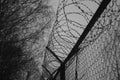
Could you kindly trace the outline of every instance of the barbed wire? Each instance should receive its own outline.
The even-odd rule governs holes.
[[[60,57],[62,61],[63,60],[65,59],[65,58],[73,47],[76,42],[78,38],[81,34],[84,29],[89,21],[92,17],[95,11],[92,11],[87,5],[86,3],[85,5],[85,1],[77,1],[71,0],[73,1],[67,1],[67,0],[65,1],[63,0],[61,4],[57,11],[57,18],[55,22],[51,37],[49,45],[53,47],[50,47],[56,54],[57,55],[59,56],[59,52],[62,55],[64,55],[64,57]],[[98,5],[93,1],[94,2],[90,1],[94,4],[97,5],[96,8],[97,8]],[[75,11],[73,11],[72,8],[75,9],[77,10]],[[83,8],[84,7],[86,8]],[[69,9],[70,8],[72,9]],[[82,20],[84,21],[81,21]]]
[[[119,64],[118,57],[116,57],[116,54],[120,53],[115,51],[118,49],[115,43],[118,41],[115,40],[117,40],[115,35],[116,35],[116,29],[118,32],[119,27],[119,13],[120,15],[119,9],[120,11],[119,7],[120,3],[119,0],[112,0],[109,4],[106,9],[96,23],[92,29],[84,40],[82,44],[79,46],[80,50],[78,53],[77,58],[79,55],[78,63],[75,64],[78,65],[77,70],[77,75],[82,76],[82,74],[84,74],[84,71],[81,70],[86,70],[87,73],[86,76],[83,77],[86,78],[95,78],[95,77],[96,75],[100,77],[96,77],[97,78],[103,78],[106,74],[113,75],[115,76],[109,77],[109,79],[114,79],[118,80],[120,79],[119,74],[120,76],[119,68],[120,70],[120,66],[118,67]],[[88,56],[90,53],[91,61],[90,63],[90,59],[88,63],[86,65],[83,57]],[[72,67],[74,63],[69,60],[67,66],[68,67]],[[89,75],[89,72],[92,68],[96,71],[94,75],[94,70],[92,71],[89,77],[87,75]],[[100,70],[96,68],[100,66],[104,66],[100,68],[102,69]],[[80,66],[87,66],[84,68],[80,68]],[[67,73],[71,71],[70,68],[68,72],[67,70]],[[104,72],[106,69],[109,71],[105,72]],[[109,68],[111,68],[111,70],[109,70],[107,69]],[[78,79],[81,77],[77,77]],[[68,75],[67,78],[69,78]],[[75,79],[75,77],[72,78]],[[88,66],[89,63],[90,65]],[[69,75],[72,73],[68,74]],[[120,43],[116,43],[118,44]],[[107,64],[109,65],[106,65]],[[110,73],[112,74],[109,74]]]
[[[53,26],[52,32],[50,36],[49,43],[48,41],[48,46],[58,57],[61,61],[65,61],[64,60],[72,49],[78,39],[81,35],[83,31],[86,27],[92,17],[99,6],[101,2],[100,0],[59,0],[59,3],[56,14],[56,19]],[[60,65],[61,63],[57,61],[57,58],[56,60],[50,59],[52,58],[53,54],[51,57],[51,58],[49,57],[50,58],[45,58],[46,63],[48,61],[49,63],[45,66],[48,68],[56,67],[54,68],[56,69],[60,66],[55,66],[54,63],[52,62],[55,62]],[[52,55],[48,52],[49,53],[48,55],[46,51],[47,56]],[[51,69],[53,70],[49,70],[52,72],[54,72],[54,69]],[[90,6],[87,4],[91,4]],[[50,65],[54,65],[54,66],[50,66]]]

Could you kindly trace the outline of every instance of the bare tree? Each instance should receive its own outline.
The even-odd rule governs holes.
[[[0,0],[0,6],[1,4],[0,11],[0,80],[25,80],[25,78],[21,78],[19,77],[23,77],[22,74],[27,75],[29,78],[34,72],[39,72],[38,66],[38,62],[35,61],[35,56],[38,55],[37,53],[42,53],[42,51],[38,52],[36,51],[41,48],[40,46],[32,50],[31,49],[33,48],[33,44],[34,44],[40,40],[41,40],[41,43],[42,43],[43,36],[44,30],[45,28],[49,28],[50,27],[51,17],[50,18],[51,13],[49,10],[48,6],[44,3],[48,0]],[[28,76],[28,73],[30,73],[32,74]],[[35,53],[36,55],[34,55]],[[40,55],[42,54],[38,54]]]

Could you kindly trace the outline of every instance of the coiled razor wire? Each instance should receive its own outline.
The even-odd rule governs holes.
[[[78,39],[81,35],[84,30],[91,19],[95,12],[99,6],[101,2],[101,0],[59,0],[59,3],[56,14],[56,18],[52,31],[49,41],[48,46],[61,61],[64,61],[67,56],[72,49]],[[53,54],[51,54],[49,50],[46,50],[45,62],[44,64],[46,67],[51,73],[51,74],[60,66],[61,62],[60,62],[55,58]]]
[[[66,65],[67,66],[66,73],[66,80],[87,80],[85,79],[95,80],[99,79],[104,80],[108,79],[109,80],[119,80],[120,78],[120,58],[119,51],[118,49],[120,48],[119,44],[120,40],[118,38],[119,32],[120,14],[120,1],[118,0],[112,0],[107,7],[101,16],[95,24],[92,29],[86,37],[81,45],[79,46],[80,50],[77,55],[75,55],[73,59],[70,59]],[[70,75],[74,76],[71,79]],[[88,62],[87,60],[88,58]],[[74,66],[75,65],[77,66]]]
[[[53,30],[51,36],[49,44],[50,49],[54,51],[59,58],[63,61],[69,53],[70,51],[73,47],[79,37],[90,20],[98,7],[100,3],[101,2],[97,2],[89,0],[83,0],[79,1],[73,0],[64,0],[60,2],[58,7],[56,15],[56,19]],[[92,4],[90,5],[89,5],[87,4]],[[93,5],[94,6],[90,6],[92,5]]]
[[[72,48],[76,42],[78,38],[81,34],[84,29],[94,14],[97,8],[100,4],[101,0],[78,0],[80,1],[74,0],[61,0],[63,1],[59,1],[59,4],[56,15],[56,22],[55,20],[53,31],[52,31],[48,46],[58,57],[61,61],[65,61],[64,60],[69,53]],[[116,28],[115,35],[119,35],[119,25],[120,5],[120,1],[118,0],[112,0],[108,6],[107,7],[107,8],[96,23],[83,42],[79,47],[81,52],[86,49],[88,49],[87,46],[89,46],[96,43],[94,42],[98,40],[99,40],[100,36],[103,36],[103,32],[104,34],[107,30],[106,36],[107,35],[111,35],[110,39],[112,39],[115,43],[115,45],[117,41],[114,41],[112,34],[113,26],[115,30]],[[60,66],[60,62],[56,59],[53,60],[53,56],[53,54],[51,57],[52,59],[48,58],[45,58],[45,61],[52,61],[47,64],[50,64],[45,66],[50,70],[50,71],[55,73],[55,70]],[[80,73],[77,71],[79,67],[78,68],[78,63],[80,66],[78,59],[78,55],[76,55],[77,57],[69,60],[66,65],[68,67],[71,65],[72,67],[72,62],[73,64],[76,59],[75,73],[72,73],[75,75],[75,79],[77,80]],[[117,69],[118,75],[117,73],[116,78],[119,78],[119,60],[119,56],[116,52],[115,56],[114,54],[108,55],[109,59],[110,65],[115,67],[114,64],[111,63],[111,59],[110,58],[117,58],[114,60]],[[107,46],[110,46],[112,42],[111,41],[107,36],[106,39],[106,40],[110,41],[110,42],[105,43],[106,47],[101,51],[105,51],[108,49]],[[80,76],[82,76],[81,78],[85,77],[86,73]],[[96,58],[95,62],[93,62],[93,64],[96,63],[96,60],[99,60],[99,57],[98,59]],[[65,71],[69,72],[69,68],[67,68],[67,70]],[[92,7],[88,6],[87,4],[92,5]],[[113,46],[110,51],[114,48],[116,46]],[[52,54],[47,54],[47,56],[50,55]],[[102,47],[102,45],[97,48]],[[51,67],[55,69],[50,69]],[[107,55],[109,52],[108,50]],[[90,67],[86,68],[89,69]],[[56,62],[57,64],[57,65],[55,64]],[[90,46],[93,47],[95,46]],[[48,66],[51,65],[53,66]],[[77,14],[77,18],[76,16]],[[104,55],[103,53],[102,55]],[[92,8],[93,7],[95,8]],[[74,16],[76,17],[73,17]],[[115,57],[112,57],[113,56]],[[54,77],[54,74],[53,75]]]

